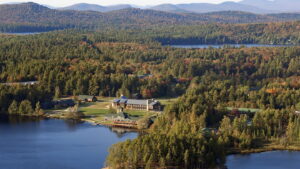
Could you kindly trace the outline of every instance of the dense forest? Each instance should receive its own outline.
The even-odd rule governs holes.
[[[264,91],[272,89],[273,84],[269,84],[269,79],[283,78],[292,81],[286,86],[279,86],[279,91],[283,90],[289,93],[294,92],[289,86],[298,88],[297,77],[299,73],[299,47],[263,48],[234,48],[212,49],[178,49],[167,47],[163,47],[156,43],[140,44],[129,42],[106,42],[99,39],[102,35],[73,33],[59,32],[38,35],[22,36],[4,36],[0,41],[0,72],[0,82],[4,83],[8,82],[39,81],[38,87],[34,87],[35,92],[41,92],[36,97],[52,99],[49,95],[54,95],[54,91],[59,90],[60,95],[74,95],[83,94],[107,96],[115,96],[119,93],[123,93],[129,96],[139,92],[144,98],[161,97],[170,97],[179,96],[184,93],[195,79],[202,76],[220,80],[222,85],[216,95],[233,105],[235,100],[241,100],[238,96],[231,96],[235,99],[226,100],[226,92],[231,91],[233,92],[240,88],[244,88],[240,94],[245,102],[238,103],[253,108],[262,108],[267,107],[284,109],[285,105],[276,105],[273,100],[271,107],[264,102],[271,102]],[[6,103],[0,106],[5,111],[13,99],[7,99],[6,95],[14,95],[11,90],[0,90]],[[247,95],[252,89],[257,87],[261,90],[251,98]],[[152,74],[151,78],[140,78],[139,75]],[[256,101],[261,97],[265,99],[262,104]],[[40,99],[31,99],[34,105]],[[282,102],[281,98],[277,103],[284,104],[287,99]],[[29,90],[20,85],[20,90]],[[16,98],[26,98],[17,95]],[[14,93],[23,94],[28,92]],[[4,85],[5,88],[11,88]],[[235,83],[236,87],[232,88]],[[294,99],[293,103],[298,100]]]
[[[300,44],[300,24],[299,20],[294,22],[263,23],[243,24],[215,24],[217,23],[209,24],[193,25],[161,26],[151,27],[143,29],[145,31],[140,31],[140,29],[134,29],[120,30],[116,29],[106,30],[97,30],[97,36],[102,35],[102,38],[108,39],[105,35],[109,35],[110,40],[125,41],[129,41],[141,43],[158,42],[163,45],[198,44],[252,44],[256,43],[261,44]]]

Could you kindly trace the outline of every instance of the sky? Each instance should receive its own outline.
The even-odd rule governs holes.
[[[125,4],[131,4],[141,6],[145,6],[161,4],[168,3],[174,4],[185,3],[204,3],[202,2],[209,3],[221,3],[225,1],[230,1],[228,0],[0,0],[0,4],[7,3],[22,2],[26,2],[30,1],[31,2],[35,2],[40,4],[49,5],[55,7],[61,7],[70,5],[78,3],[86,3],[102,5],[106,5]],[[238,0],[229,0],[232,1],[240,1]]]

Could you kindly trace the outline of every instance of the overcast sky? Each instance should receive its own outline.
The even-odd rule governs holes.
[[[35,2],[40,4],[44,4],[56,7],[59,7],[66,6],[78,3],[87,3],[103,5],[125,4],[132,4],[142,6],[153,5],[167,3],[175,4],[182,3],[201,3],[205,2],[210,3],[220,3],[228,0],[0,0],[0,3],[5,3],[24,2],[29,2],[27,1]],[[231,1],[240,1],[238,0],[229,0]]]

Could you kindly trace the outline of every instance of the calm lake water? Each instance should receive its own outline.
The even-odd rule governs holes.
[[[105,160],[108,153],[107,150],[112,144],[130,139],[136,138],[138,134],[134,132],[127,132],[121,129],[111,129],[106,127],[94,126],[87,123],[80,123],[72,121],[57,120],[53,119],[43,120],[28,120],[17,118],[6,118],[0,117],[0,168],[7,169],[99,169],[104,166]],[[270,152],[258,153],[247,155],[232,155],[228,156],[226,166],[230,169],[300,169],[300,152],[278,151]]]
[[[137,137],[137,133],[131,132],[122,134],[123,130],[113,131],[107,127],[93,126],[87,123],[77,123],[73,121],[68,121],[51,119],[47,120],[28,120],[12,118],[9,120],[6,118],[0,117],[0,168],[3,169],[99,169],[103,167],[108,153],[107,151],[111,145],[129,139],[133,139]]]
[[[300,152],[278,151],[273,151],[271,152],[257,153],[246,155],[231,155],[227,157],[227,161],[226,166],[227,164],[228,169],[299,169],[300,167]]]
[[[278,45],[262,44],[229,44],[213,45],[202,44],[200,45],[170,45],[171,47],[180,48],[190,48],[195,49],[199,48],[197,49],[211,48],[209,47],[216,48],[223,48],[227,46],[234,47],[242,47],[242,46],[250,48],[251,47],[289,47],[294,45]]]

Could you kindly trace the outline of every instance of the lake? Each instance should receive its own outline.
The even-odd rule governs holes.
[[[137,133],[133,132],[127,132],[120,129],[111,129],[106,127],[89,125],[89,123],[80,123],[72,121],[68,121],[52,119],[44,120],[27,120],[19,118],[8,118],[0,117],[0,168],[7,169],[89,169],[99,169],[103,167],[108,153],[107,151],[111,145],[129,139],[133,139],[137,137]]]
[[[32,35],[44,33],[46,32],[30,32],[16,33],[8,33],[0,32],[0,34],[11,35]]]
[[[300,167],[300,152],[280,151],[272,151],[270,152],[257,153],[246,155],[231,155],[227,157],[227,161],[226,166],[227,164],[228,169],[299,169]]]
[[[130,139],[136,138],[138,134],[134,132],[127,131],[124,129],[113,129],[106,127],[89,125],[89,123],[51,119],[43,120],[38,120],[10,117],[12,118],[0,117],[0,168],[7,169],[95,169],[99,169],[104,166],[105,160],[108,153],[107,151],[112,144]],[[300,152],[277,151],[271,152],[257,153],[246,155],[231,155],[227,157],[226,166],[230,169],[299,169]]]
[[[263,44],[227,44],[213,45],[201,44],[199,45],[170,45],[171,47],[178,48],[184,48],[199,49],[212,48],[223,48],[228,46],[233,47],[242,47],[242,46],[250,48],[251,47],[286,47],[295,46],[293,45],[279,45]]]

